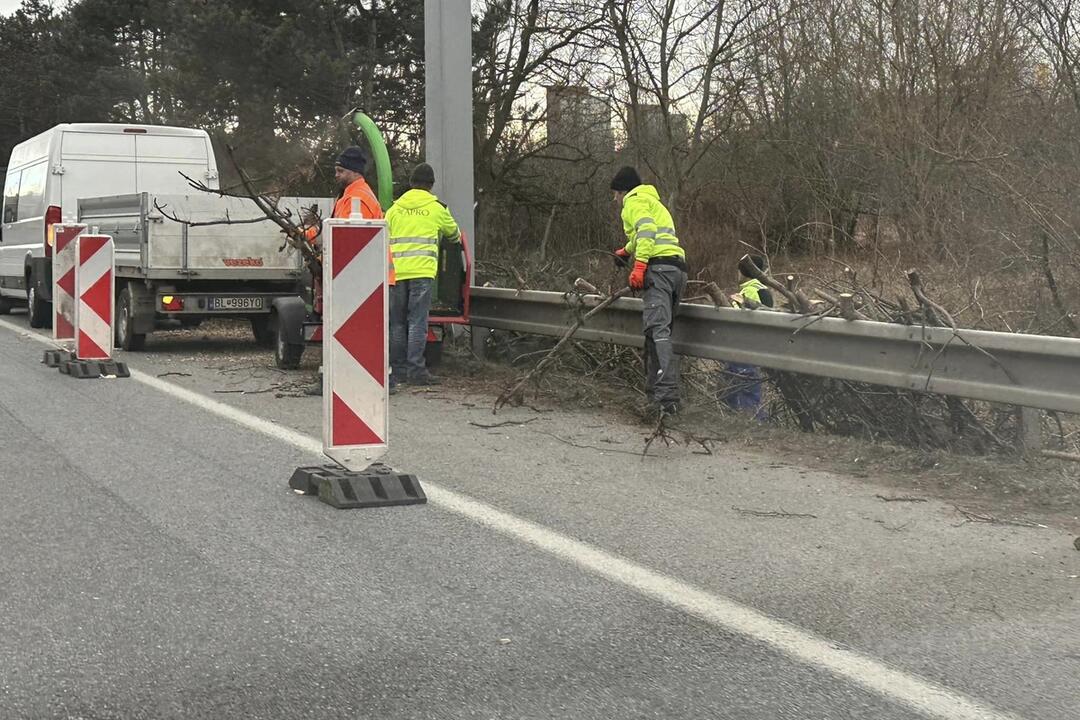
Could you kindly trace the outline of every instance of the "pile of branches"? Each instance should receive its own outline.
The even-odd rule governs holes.
[[[767,416],[773,421],[809,432],[823,432],[889,442],[923,450],[946,450],[970,454],[1013,453],[1019,448],[1022,425],[1017,407],[928,393],[764,368],[760,374],[766,384]],[[827,317],[873,321],[958,330],[952,313],[928,294],[916,269],[905,272],[911,296],[886,297],[859,284],[855,273],[846,267],[840,278],[803,285],[805,279],[790,275],[776,277],[757,268],[749,258],[743,258],[739,269],[768,286],[778,300],[776,309],[767,308],[747,299],[737,298],[744,307],[763,312],[772,311],[799,314],[802,328]],[[572,331],[560,341],[506,333],[493,333],[493,352],[514,364],[532,366],[538,357],[543,361],[503,394],[495,405],[520,404],[528,382],[550,391],[588,386],[573,380],[591,379],[644,403],[639,351],[623,347],[574,341]],[[756,382],[726,369],[724,362],[684,359],[681,380],[688,395],[720,401],[740,384]],[[488,267],[489,274],[523,291],[539,278],[542,286],[561,283],[547,274],[560,275],[568,270],[550,265],[535,269]],[[694,281],[693,301],[706,299],[718,306],[729,306],[732,300],[715,283]],[[605,300],[618,293],[612,283],[605,294],[579,278],[568,297],[580,293],[595,293]],[[586,321],[584,307],[567,301],[578,322]],[[959,332],[952,342],[968,343]],[[594,262],[589,269],[600,270]]]
[[[925,450],[944,449],[966,453],[1012,452],[1017,448],[1021,427],[1018,408],[948,396],[768,369],[764,374],[770,388],[769,414],[775,419],[795,425],[806,432],[820,431],[885,441]],[[768,286],[781,300],[776,310],[801,314],[811,323],[822,317],[840,317],[851,320],[861,319],[909,325],[958,329],[951,313],[928,296],[916,269],[905,272],[913,297],[886,298],[859,285],[854,273],[845,268],[842,278],[819,287],[803,288],[796,276],[788,275],[780,279],[760,270],[745,256],[739,268]],[[721,375],[719,393],[731,391],[730,386]]]

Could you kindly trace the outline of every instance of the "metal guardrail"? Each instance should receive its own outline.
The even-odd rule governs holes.
[[[1080,339],[915,326],[833,318],[809,318],[793,314],[681,304],[672,334],[675,350],[682,355],[751,364],[774,369],[1063,412],[1080,413]],[[571,321],[570,304],[580,302],[561,293],[475,287],[471,289],[471,325],[548,336],[562,336]],[[642,348],[641,299],[621,298],[582,327],[575,338]],[[587,308],[598,304],[598,296],[586,296],[580,301]]]

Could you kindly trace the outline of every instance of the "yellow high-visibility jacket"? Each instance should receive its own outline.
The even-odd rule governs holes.
[[[756,279],[750,279],[740,284],[740,294],[745,298],[756,302],[761,303],[760,291],[768,287]]]
[[[435,278],[437,273],[440,239],[460,242],[460,231],[450,212],[433,193],[421,189],[411,189],[402,195],[386,213],[391,253],[397,280],[404,280],[420,278]]]
[[[667,257],[685,259],[685,251],[679,244],[671,214],[661,202],[654,185],[639,185],[627,193],[624,199],[621,217],[628,240],[624,249],[638,261],[648,263],[652,258]]]

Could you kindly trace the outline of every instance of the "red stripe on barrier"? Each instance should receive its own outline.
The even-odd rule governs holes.
[[[383,338],[383,289],[380,285],[357,309],[350,318],[341,325],[333,336],[380,385],[384,385],[385,365],[385,344]]]
[[[75,284],[74,276],[75,272],[74,267],[73,267],[61,277],[58,282],[59,287],[65,291],[69,296],[74,297],[75,291],[74,283]]]
[[[336,446],[381,444],[383,440],[361,419],[354,412],[335,392],[332,399],[333,403],[333,425],[331,429],[332,444]]]
[[[367,245],[370,241],[378,235],[380,228],[376,227],[337,227],[334,231],[334,248],[333,257],[332,278],[336,277]]]
[[[69,225],[65,226],[61,226],[59,230],[55,233],[54,239],[55,245],[55,252],[59,253],[81,233],[86,229],[85,226],[77,225]]]
[[[64,338],[69,340],[74,337],[74,328],[70,322],[62,315],[58,314],[55,319],[57,337]]]
[[[111,355],[101,348],[84,332],[80,330],[77,348],[77,357],[81,359],[108,359]]]
[[[106,236],[84,236],[79,246],[79,253],[78,263],[83,264],[106,244],[111,239]]]
[[[111,270],[109,270],[92,286],[82,294],[82,301],[102,319],[111,324],[111,298],[110,294],[112,285]]]

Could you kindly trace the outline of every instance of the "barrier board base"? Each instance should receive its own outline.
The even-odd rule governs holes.
[[[339,509],[354,509],[374,507],[423,504],[428,501],[416,475],[397,473],[384,465],[377,463],[362,472],[351,472],[334,465],[308,466],[296,468],[288,484],[294,491],[308,495],[317,495],[321,501]]]
[[[345,471],[337,465],[322,465],[320,466],[305,466],[297,468],[289,480],[289,487],[298,493],[308,495],[318,495],[318,483],[323,479],[335,476]]]
[[[106,376],[110,376],[118,378],[125,378],[130,377],[130,372],[125,363],[110,360],[104,361],[69,359],[61,362],[57,365],[59,372],[80,379],[94,379]]]
[[[62,350],[48,350],[44,352],[43,362],[47,367],[54,368],[60,367],[63,364],[75,359],[73,352]]]

